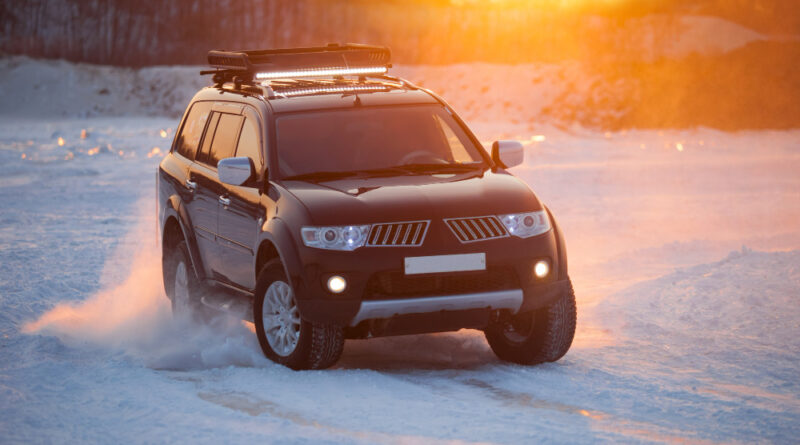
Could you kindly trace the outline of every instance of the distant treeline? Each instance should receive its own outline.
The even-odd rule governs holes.
[[[625,57],[629,46],[615,37],[613,30],[631,18],[654,13],[671,13],[717,15],[752,27],[764,33],[797,34],[800,30],[797,0],[636,0],[613,2],[574,2],[584,6],[566,8],[561,0],[502,0],[493,2],[474,0],[351,0],[199,0],[167,1],[139,0],[16,0],[0,2],[0,52],[95,63],[128,66],[171,64],[203,64],[208,49],[247,49],[317,45],[329,42],[359,42],[388,45],[393,49],[395,61],[403,63],[446,63],[480,61],[505,63],[589,58],[606,56]]]

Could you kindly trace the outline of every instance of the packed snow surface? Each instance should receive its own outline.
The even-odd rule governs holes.
[[[155,168],[174,137],[175,118],[20,118],[5,114],[0,125],[0,442],[25,443],[76,442],[238,443],[246,441],[318,443],[477,442],[507,443],[672,442],[793,442],[800,436],[800,181],[800,131],[725,133],[709,130],[602,133],[473,120],[469,122],[482,141],[515,138],[526,144],[526,164],[514,169],[552,210],[567,236],[571,274],[578,295],[579,325],[573,349],[559,362],[529,368],[497,361],[479,331],[350,341],[338,366],[326,371],[293,372],[263,359],[251,326],[224,315],[206,327],[173,318],[162,290],[152,202]]]

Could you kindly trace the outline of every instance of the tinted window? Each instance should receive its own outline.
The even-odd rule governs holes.
[[[353,171],[388,168],[406,165],[422,164],[441,165],[453,164],[484,165],[484,160],[478,147],[469,139],[464,131],[442,107],[425,105],[387,108],[371,108],[365,107],[348,110],[298,113],[282,116],[277,121],[277,144],[279,160],[279,169],[283,177],[327,171]]]
[[[192,107],[187,117],[176,145],[178,153],[189,159],[194,159],[212,104],[209,102],[197,102]]]
[[[260,172],[263,166],[258,133],[258,122],[251,118],[246,118],[243,125],[237,148],[236,155],[238,157],[247,157],[252,160],[257,172]]]
[[[197,161],[205,163],[211,163],[208,161],[211,144],[215,134],[220,116],[220,113],[214,111],[211,116],[205,135],[202,141],[202,147],[196,158]]]
[[[215,168],[220,159],[232,157],[235,151],[236,144],[243,119],[243,116],[221,113],[210,149],[208,163]]]

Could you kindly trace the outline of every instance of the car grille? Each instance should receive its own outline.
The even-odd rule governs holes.
[[[365,299],[378,299],[452,295],[514,289],[519,288],[519,280],[513,269],[509,267],[500,267],[478,272],[459,273],[444,275],[418,276],[407,276],[401,271],[388,271],[375,273],[370,277],[365,290]]]
[[[465,243],[507,237],[508,235],[505,229],[498,219],[494,216],[486,216],[482,217],[460,218],[444,219],[450,229],[460,242]]]
[[[410,222],[374,224],[371,229],[367,241],[367,246],[420,246],[423,242],[429,225],[429,221],[412,221]]]

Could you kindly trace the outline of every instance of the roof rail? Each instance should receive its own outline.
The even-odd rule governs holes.
[[[219,74],[222,70],[224,77],[238,75],[244,78],[263,80],[279,78],[287,78],[354,75],[381,75],[386,73],[391,66],[391,53],[388,47],[354,44],[329,44],[323,47],[314,47],[244,51],[211,50],[208,54],[208,63],[218,71],[204,71],[200,74]]]

